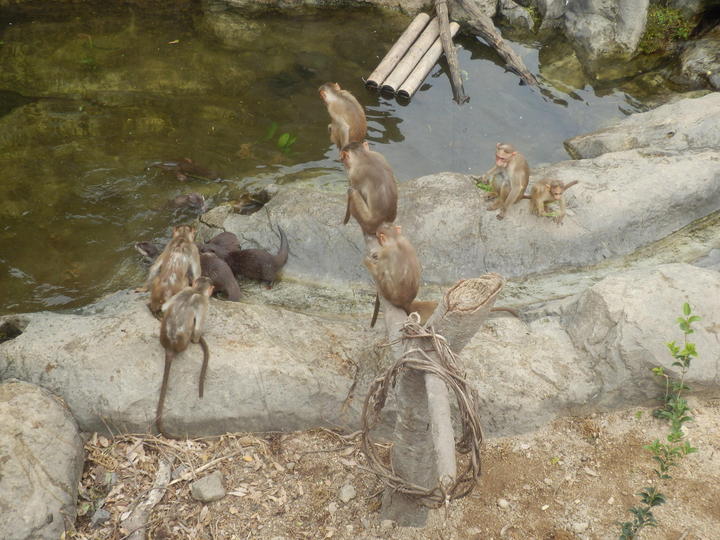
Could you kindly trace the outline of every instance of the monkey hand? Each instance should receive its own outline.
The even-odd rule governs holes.
[[[347,190],[347,195],[349,196],[356,191],[355,188],[351,187],[350,186]]]

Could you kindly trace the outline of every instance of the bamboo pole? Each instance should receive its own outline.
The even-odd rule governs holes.
[[[372,89],[378,89],[425,27],[430,19],[430,16],[426,13],[419,13],[401,35],[365,82],[366,86]]]
[[[457,53],[452,40],[448,11],[447,0],[435,0],[435,5],[437,16],[439,22],[440,38],[450,71],[450,78],[453,91],[454,100],[459,104],[463,104],[469,100],[465,93],[461,78]]]
[[[407,52],[387,78],[382,85],[381,90],[384,93],[395,94],[397,88],[402,84],[421,58],[430,47],[439,35],[439,27],[437,18],[433,18],[428,24],[421,34]]]
[[[504,41],[490,18],[483,14],[471,0],[452,0],[453,4],[464,9],[471,17],[468,24],[476,34],[483,38],[486,42],[496,50],[505,61],[509,69],[519,75],[525,83],[536,87],[538,83],[534,76],[527,68],[522,60]]]
[[[439,37],[428,50],[398,90],[397,95],[399,98],[410,99],[414,94],[425,79],[442,54],[442,44]],[[452,37],[457,33],[460,27],[457,23],[453,22],[450,25],[450,33]]]

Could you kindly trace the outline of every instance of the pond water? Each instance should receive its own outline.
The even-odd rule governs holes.
[[[541,90],[519,85],[517,76],[505,71],[495,52],[475,38],[461,38],[459,56],[471,102],[461,107],[452,102],[450,86],[443,67],[438,64],[411,102],[405,105],[366,90],[362,83],[410,20],[403,16],[373,11],[329,11],[247,18],[231,11],[195,12],[188,9],[155,15],[132,9],[101,13],[86,9],[80,14],[53,14],[54,20],[0,14],[0,160],[2,164],[0,210],[0,313],[68,308],[83,305],[108,292],[142,284],[145,273],[133,248],[134,241],[166,239],[171,226],[192,217],[167,206],[171,198],[194,190],[203,194],[211,206],[241,197],[244,192],[269,183],[309,182],[321,189],[344,191],[347,179],[327,136],[328,117],[316,90],[325,81],[337,81],[355,94],[367,110],[370,144],[386,156],[400,181],[443,170],[481,173],[492,165],[494,143],[501,140],[511,141],[526,154],[531,165],[567,159],[561,141],[642,108],[647,96],[631,95],[619,89],[594,90],[585,81],[562,45],[545,46],[512,44],[532,72],[562,79],[544,83]],[[170,171],[150,165],[185,158],[208,170],[206,178],[179,179]]]

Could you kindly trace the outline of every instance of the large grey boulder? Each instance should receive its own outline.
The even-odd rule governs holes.
[[[513,0],[500,0],[498,6],[499,13],[514,27],[523,30],[533,30],[534,22],[529,11],[517,3]]]
[[[606,128],[569,139],[564,144],[569,153],[577,159],[593,158],[603,154],[640,148],[651,148],[670,151],[680,151],[710,148],[720,150],[720,92],[715,92],[696,99],[686,99],[661,106],[648,112],[634,114],[617,122]]]
[[[565,13],[565,33],[573,43],[580,58],[590,62],[613,59],[628,59],[633,56],[645,28],[649,0],[575,0],[568,3]]]
[[[652,0],[652,3],[671,8],[680,10],[686,17],[692,17],[700,14],[712,7],[720,5],[720,0]]]
[[[494,212],[488,212],[480,190],[475,187],[473,179],[463,174],[441,173],[401,183],[397,223],[416,248],[423,268],[423,281],[429,285],[451,285],[459,279],[497,272],[509,277],[518,277],[562,268],[589,265],[610,257],[628,254],[649,243],[661,239],[695,220],[720,209],[720,153],[716,148],[682,153],[629,151],[606,154],[591,160],[567,161],[534,171],[531,181],[545,177],[556,177],[566,181],[577,180],[581,183],[568,191],[569,213],[563,226],[558,226],[549,219],[531,216],[527,200],[514,205],[503,221],[497,221]],[[265,247],[274,252],[279,244],[275,228],[280,224],[289,238],[290,256],[283,274],[286,279],[308,283],[344,282],[369,288],[371,281],[362,263],[364,244],[362,234],[353,220],[346,226],[340,225],[346,206],[345,194],[284,186],[262,211],[247,217],[230,213],[227,208],[216,209],[203,220],[238,234],[244,247]],[[219,229],[203,229],[202,236],[206,238],[216,234]],[[683,190],[677,190],[678,178],[683,180]]]
[[[347,396],[358,369],[372,369],[380,360],[366,329],[367,325],[326,320],[272,307],[211,300],[206,339],[211,350],[204,399],[198,399],[198,379],[202,356],[200,346],[192,345],[174,360],[170,374],[164,417],[167,431],[179,436],[223,433],[229,431],[295,430],[321,425],[344,425],[346,416],[340,407]],[[101,431],[146,432],[155,430],[154,418],[164,363],[164,351],[159,342],[159,324],[146,307],[147,295],[125,291],[113,295],[78,313],[36,313],[12,317],[23,333],[0,345],[0,378],[14,377],[39,384],[61,396],[69,407],[83,431]]]
[[[652,383],[651,368],[660,365],[677,377],[679,368],[671,367],[673,360],[666,347],[666,342],[675,341],[682,346],[683,336],[675,320],[682,314],[682,306],[686,301],[702,319],[694,325],[695,332],[687,338],[696,345],[699,356],[693,360],[685,381],[696,390],[717,388],[720,380],[720,272],[683,264],[671,264],[648,269],[640,269],[608,277],[581,294],[566,310],[563,318],[568,334],[579,353],[587,355],[596,372],[598,382],[601,386],[597,400],[601,405],[616,406],[622,401],[635,402],[654,397],[664,391],[663,384]]]
[[[74,521],[78,482],[81,476],[84,458],[83,444],[75,421],[67,409],[57,398],[38,386],[18,381],[0,383],[0,538],[7,540],[57,540]]]

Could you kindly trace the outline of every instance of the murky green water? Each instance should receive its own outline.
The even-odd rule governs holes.
[[[356,95],[367,108],[370,142],[389,159],[399,180],[444,170],[482,172],[492,164],[492,148],[497,140],[511,140],[527,154],[531,164],[566,159],[561,141],[637,109],[643,100],[609,88],[597,96],[558,49],[515,46],[533,73],[544,72],[554,80],[541,91],[518,85],[518,77],[504,71],[493,51],[474,39],[463,39],[460,60],[471,102],[460,108],[451,101],[449,82],[439,65],[408,106],[364,90],[362,82],[406,25],[408,18],[371,11],[331,12],[247,19],[233,12],[163,14],[154,17],[135,9],[104,15],[85,10],[82,14],[51,21],[0,16],[2,32],[0,50],[0,292],[0,313],[72,307],[91,301],[106,292],[142,283],[145,274],[132,247],[135,241],[165,238],[171,225],[188,220],[188,215],[168,208],[168,199],[193,190],[204,194],[210,206],[238,198],[246,189],[267,183],[307,180],[325,188],[344,190],[345,176],[327,137],[327,116],[316,89],[324,81],[338,81]],[[149,164],[188,157],[220,178],[179,181],[173,174]],[[288,148],[277,143],[296,138]]]

